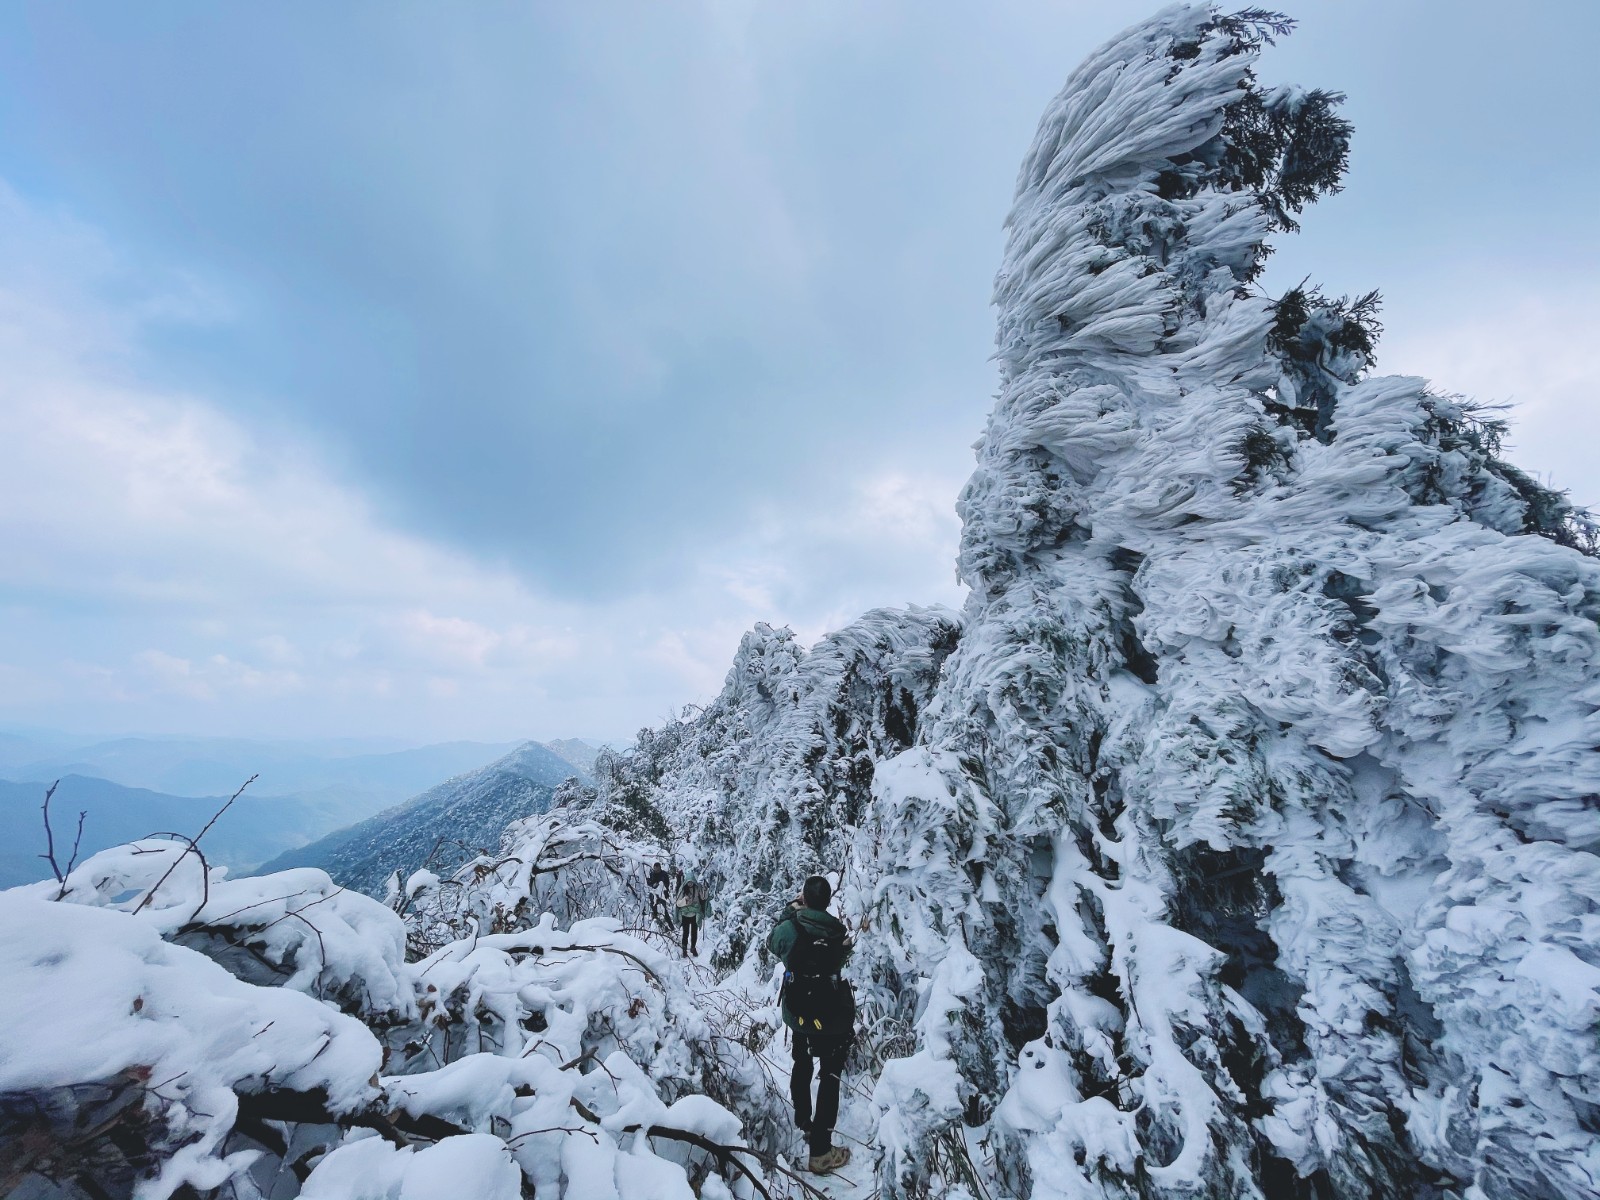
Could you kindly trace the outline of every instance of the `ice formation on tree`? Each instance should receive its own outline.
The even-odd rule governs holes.
[[[990,967],[956,1053],[1000,1063],[1024,1040],[1022,1070],[992,1070],[1005,1089],[973,1088],[974,1117],[1003,1094],[996,1122],[1024,1147],[1036,1197],[1132,1193],[1423,1195],[1430,1188],[1493,1197],[1592,1194],[1600,1184],[1595,1118],[1600,808],[1600,567],[1572,548],[1560,501],[1501,463],[1472,415],[1413,378],[1364,377],[1371,340],[1360,313],[1297,292],[1276,304],[1250,292],[1268,233],[1340,176],[1347,133],[1326,93],[1257,89],[1250,66],[1270,24],[1177,8],[1115,40],[1077,71],[1047,113],[1023,166],[996,292],[1001,391],[962,499],[961,573],[972,589],[962,636],[923,729],[923,770],[893,772],[877,797],[886,831],[945,795],[976,792],[984,850],[938,903],[962,911],[965,942]],[[891,859],[891,880],[919,869]]]
[[[595,768],[611,821],[692,846],[687,861],[708,872],[718,885],[719,918],[713,960],[731,966],[764,942],[774,914],[792,897],[808,870],[835,869],[846,859],[850,829],[861,820],[870,801],[874,764],[909,748],[959,631],[957,615],[945,608],[871,611],[806,650],[789,630],[761,624],[743,637],[722,693],[694,718],[642,731],[633,753],[621,758],[603,754]]]
[[[1041,1197],[1458,1195],[1478,1198],[1600,1195],[1600,948],[1599,575],[1583,516],[1499,458],[1498,425],[1415,378],[1371,377],[1375,298],[1332,300],[1303,287],[1273,301],[1253,289],[1271,234],[1340,180],[1349,136],[1332,93],[1259,86],[1253,63],[1285,23],[1270,15],[1176,6],[1113,40],[1077,70],[1049,109],[1022,168],[996,293],[1001,392],[959,504],[969,604],[918,694],[914,746],[861,741],[853,787],[872,774],[872,801],[832,816],[844,788],[762,764],[833,760],[832,728],[864,727],[875,710],[845,705],[819,723],[791,696],[749,696],[748,678],[803,679],[807,659],[770,632],[745,647],[713,712],[666,732],[674,751],[635,755],[675,830],[826,826],[759,862],[700,838],[722,892],[782,895],[808,870],[842,865],[842,822],[853,828],[844,895],[859,936],[857,980],[907,1049],[878,1082],[881,1182],[888,1196],[960,1191],[974,1172],[1000,1193]]]

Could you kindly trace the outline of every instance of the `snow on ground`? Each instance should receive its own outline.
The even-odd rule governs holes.
[[[493,871],[440,880],[431,906],[405,922],[392,910],[304,868],[234,883],[173,841],[149,841],[102,852],[57,883],[0,893],[0,971],[13,1020],[0,1024],[0,1138],[19,1136],[5,1178],[85,1178],[81,1194],[120,1193],[161,1200],[185,1185],[206,1194],[224,1185],[236,1195],[350,1197],[417,1200],[521,1196],[524,1182],[545,1194],[653,1200],[749,1196],[768,1168],[746,1144],[744,1121],[708,1089],[735,1103],[758,1083],[755,1062],[738,1046],[721,1044],[695,999],[709,973],[675,956],[659,933],[626,931],[614,915],[558,923],[550,913],[480,922],[473,902],[455,937],[417,954],[415,940],[446,929],[460,915],[437,904],[468,891],[489,907],[503,894]],[[530,852],[522,886],[585,888],[626,861],[589,823],[566,828],[557,817],[514,832],[512,846]],[[625,892],[602,897],[601,910],[628,911]],[[96,1140],[114,1132],[113,1150]]]

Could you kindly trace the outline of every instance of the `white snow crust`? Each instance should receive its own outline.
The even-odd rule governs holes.
[[[703,1092],[714,1082],[730,1097],[756,1079],[751,1063],[716,1045],[681,965],[607,916],[559,925],[548,911],[535,923],[527,916],[533,880],[555,907],[615,909],[618,894],[591,887],[634,861],[614,851],[596,824],[553,816],[515,824],[505,840],[518,872],[477,862],[404,898],[424,905],[405,921],[380,903],[334,886],[323,872],[305,868],[235,882],[170,840],[138,842],[93,856],[64,881],[0,892],[0,965],[10,1020],[0,1023],[0,1116],[29,1108],[70,1121],[119,1093],[133,1098],[108,1125],[138,1130],[153,1165],[132,1170],[129,1195],[162,1200],[186,1186],[203,1195],[441,1200],[539,1195],[632,1198],[752,1195],[748,1178],[683,1134],[734,1147],[744,1144],[741,1118]],[[50,1133],[70,1146],[76,1134],[55,1121]],[[438,948],[407,961],[407,942]],[[753,1157],[746,1164],[762,1180],[764,1163]],[[259,1100],[265,1125],[245,1111]],[[298,1153],[304,1180],[288,1169]],[[281,1145],[272,1130],[294,1130]]]

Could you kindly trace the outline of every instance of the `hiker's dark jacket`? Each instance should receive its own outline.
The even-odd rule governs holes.
[[[852,950],[845,926],[831,914],[815,909],[790,907],[769,934],[768,949],[785,963],[787,969],[782,999],[783,1019],[792,1029],[806,1029],[813,1033],[848,1035],[853,1025],[855,1006],[849,985],[838,978]]]

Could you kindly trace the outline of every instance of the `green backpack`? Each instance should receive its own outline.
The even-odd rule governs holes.
[[[843,935],[818,938],[791,915],[797,937],[785,961],[786,969],[780,998],[786,1023],[791,1029],[819,1036],[848,1036],[853,1030],[856,1007],[851,985],[841,977],[840,971],[848,955],[847,937]]]

